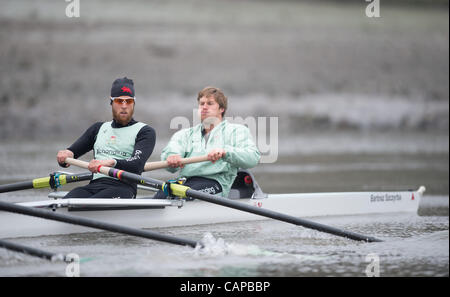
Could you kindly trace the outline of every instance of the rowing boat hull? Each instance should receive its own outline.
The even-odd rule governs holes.
[[[417,212],[425,188],[421,187],[418,191],[386,192],[363,192],[276,194],[269,194],[267,198],[253,199],[239,199],[240,202],[264,208],[298,217],[311,217],[345,215],[355,215],[404,212]],[[84,217],[135,228],[155,228],[246,221],[266,219],[260,216],[198,200],[184,203],[182,208],[170,206],[158,209],[107,210],[97,211],[70,211],[66,208],[59,208],[55,210],[60,213]],[[99,230],[6,212],[0,212],[0,238],[9,238],[92,232]]]

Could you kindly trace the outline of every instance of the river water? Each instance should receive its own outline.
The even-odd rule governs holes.
[[[16,239],[13,241],[43,249],[65,253],[71,252],[76,253],[81,257],[80,276],[174,276],[178,277],[197,276],[225,277],[246,276],[366,276],[366,268],[373,260],[374,255],[379,260],[379,276],[448,276],[448,253],[449,247],[448,216],[419,216],[411,214],[400,215],[355,216],[347,217],[316,218],[314,221],[362,233],[374,235],[385,241],[380,243],[361,243],[335,237],[274,221],[265,221],[157,229],[158,232],[193,239],[202,239],[206,246],[205,250],[170,245],[106,232]],[[0,251],[0,276],[65,276],[67,266],[63,263],[54,263],[9,252]]]
[[[58,253],[76,253],[81,259],[79,272],[81,276],[171,276],[179,277],[194,276],[228,277],[245,276],[252,277],[279,276],[365,276],[376,271],[378,276],[449,276],[449,214],[448,177],[448,134],[443,146],[428,141],[429,146],[421,146],[424,150],[412,150],[407,145],[400,149],[399,141],[405,141],[400,135],[389,138],[393,148],[382,151],[374,147],[370,152],[362,141],[359,148],[352,144],[353,148],[359,152],[342,153],[347,150],[343,145],[335,151],[330,149],[314,153],[304,146],[304,151],[293,155],[287,148],[274,164],[261,164],[253,171],[264,191],[270,193],[364,190],[400,190],[417,188],[421,185],[428,187],[417,213],[309,218],[314,221],[382,239],[381,243],[361,243],[272,220],[153,229],[158,232],[195,240],[202,240],[206,249],[195,249],[106,232],[10,239],[15,242]],[[18,142],[0,145],[1,183],[36,178],[58,169],[54,162],[55,148],[64,147],[62,142]],[[0,276],[65,276],[67,265],[60,262],[51,262],[0,249]],[[31,201],[41,199],[47,194],[46,190],[27,190],[0,194],[0,199],[7,201]],[[144,175],[164,179],[172,176],[163,172],[152,172]],[[333,142],[327,135],[317,143]],[[430,140],[426,135],[415,135],[416,140],[421,137]],[[295,143],[302,143],[306,139],[296,139]],[[73,172],[82,172],[78,169],[69,168]],[[156,160],[158,156],[152,156],[151,160]]]

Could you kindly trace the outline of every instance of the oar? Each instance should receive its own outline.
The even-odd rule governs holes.
[[[37,178],[30,181],[26,181],[14,183],[10,184],[0,185],[0,193],[15,191],[19,190],[32,189],[46,188],[53,187],[57,185],[63,185],[74,182],[89,180],[93,177],[91,172],[86,173],[72,174],[53,174],[47,177]]]
[[[46,251],[31,247],[23,245],[16,243],[14,243],[0,239],[0,247],[17,252],[18,252],[32,256],[33,256],[53,261],[61,260],[65,262],[72,262],[71,258],[65,255],[61,254],[57,254]]]
[[[145,164],[144,171],[148,171],[165,168],[169,167],[167,161],[158,161],[154,162],[148,162]],[[208,159],[207,155],[203,155],[205,156],[198,156],[186,158],[181,158],[181,163],[185,165],[188,164],[202,162],[208,161]]]
[[[121,170],[116,169],[103,166],[99,166],[99,172],[101,173],[118,179],[145,185],[163,190],[167,187],[170,187],[170,189],[174,195],[182,198],[191,197],[201,200],[251,213],[290,223],[323,232],[355,240],[370,242],[380,242],[381,240],[373,237],[362,235],[352,232],[343,230],[329,226],[299,218],[285,214],[262,208],[258,208],[250,205],[194,190],[186,186],[175,183],[168,184],[164,182]],[[67,158],[66,163],[84,168],[87,168],[88,163],[77,159]]]
[[[202,244],[195,241],[157,233],[151,231],[138,229],[109,223],[86,218],[70,215],[65,215],[43,209],[40,209],[23,206],[7,202],[0,201],[0,210],[26,215],[73,224],[108,231],[150,239],[181,245],[195,247],[198,245],[202,246]]]

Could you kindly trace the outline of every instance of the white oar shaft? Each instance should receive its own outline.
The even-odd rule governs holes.
[[[77,167],[88,169],[89,163],[89,162],[84,161],[77,159],[70,158],[66,158],[65,163],[72,165],[79,166]],[[108,171],[110,168],[111,167],[102,166],[99,172],[103,174],[108,175]]]
[[[168,162],[166,161],[159,161],[155,162],[148,162],[145,164],[144,171],[150,171],[169,167]],[[188,164],[208,161],[208,159],[207,155],[203,155],[205,156],[198,156],[186,158],[181,158],[181,163],[185,165]],[[88,162],[83,161],[78,159],[68,158],[66,158],[66,163],[69,164],[77,166],[83,168],[88,169]],[[104,169],[105,173],[107,176],[107,170],[105,170]]]
[[[165,168],[169,167],[168,162],[166,161],[158,161],[156,162],[148,162],[145,164],[144,171],[148,171]],[[205,156],[198,156],[194,157],[184,158],[181,159],[181,163],[185,165],[188,164],[202,162],[208,161],[208,159],[207,155],[203,155]]]
[[[88,169],[89,162],[88,164],[88,162],[77,159],[70,158],[66,158],[65,163],[72,165],[74,165],[83,168]]]

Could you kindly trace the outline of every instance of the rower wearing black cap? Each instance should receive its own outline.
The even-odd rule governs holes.
[[[89,162],[89,170],[94,173],[91,182],[86,186],[75,188],[67,194],[64,198],[136,198],[137,185],[128,183],[98,173],[97,169],[101,165],[115,168],[138,174],[142,173],[146,162],[153,151],[156,138],[154,129],[146,124],[134,120],[133,116],[136,100],[133,80],[124,77],[116,79],[112,84],[110,102],[112,109],[113,120],[108,122],[97,122],[87,129],[81,137],[65,150],[60,150],[57,154],[57,160],[61,167],[69,167],[65,162],[66,157],[77,158],[92,150],[95,158]]]

